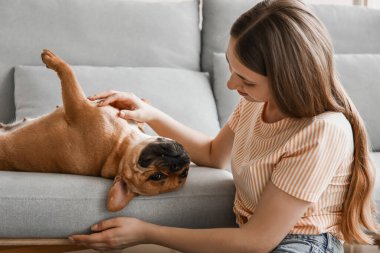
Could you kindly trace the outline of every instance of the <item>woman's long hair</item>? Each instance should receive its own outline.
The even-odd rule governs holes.
[[[332,44],[326,29],[317,17],[311,13],[302,1],[292,0],[267,0],[261,2],[239,17],[232,26],[230,36],[236,39],[235,53],[244,65],[253,71],[268,77],[270,86],[275,102],[283,113],[294,118],[312,117],[327,111],[342,112],[350,123],[353,131],[354,145],[354,160],[350,184],[343,207],[341,230],[345,240],[350,243],[373,243],[372,238],[365,231],[377,231],[376,214],[376,207],[372,196],[375,178],[373,165],[370,158],[367,134],[363,120],[338,79],[334,64]]]

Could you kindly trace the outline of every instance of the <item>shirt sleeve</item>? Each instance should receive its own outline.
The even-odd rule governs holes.
[[[230,116],[228,120],[227,119],[227,123],[231,130],[235,133],[237,128],[237,127],[240,117],[243,104],[243,100],[242,98],[236,106],[233,112]]]
[[[274,185],[285,192],[299,199],[316,203],[331,182],[339,167],[348,159],[352,159],[353,155],[353,145],[352,134],[350,135],[339,125],[323,120],[319,119],[303,129],[287,142],[286,150],[287,150],[273,170],[271,180]]]

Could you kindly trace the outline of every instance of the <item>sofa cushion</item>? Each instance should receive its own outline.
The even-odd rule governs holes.
[[[184,187],[177,191],[153,196],[140,196],[133,199],[125,209],[115,213],[111,213],[106,210],[106,199],[108,190],[112,183],[112,180],[101,178],[72,175],[41,173],[11,172],[0,172],[0,237],[16,238],[25,237],[66,237],[72,234],[81,233],[89,233],[90,226],[104,219],[112,217],[127,216],[136,217],[153,223],[162,225],[195,228],[222,227],[236,227],[235,218],[232,210],[235,191],[231,173],[223,170],[199,167],[192,167]]]
[[[41,65],[40,54],[43,48],[48,48],[61,55],[70,63],[78,65],[143,67],[160,67],[183,68],[191,70],[199,70],[200,52],[200,40],[198,0],[175,1],[171,0],[64,0],[27,0],[0,0],[0,9],[0,121],[10,121],[14,115],[13,96],[13,67],[17,65]]]
[[[212,73],[213,69],[212,65],[213,61],[213,53],[224,53],[227,48],[229,37],[230,28],[234,21],[244,12],[255,5],[257,3],[261,0],[207,0],[203,2],[203,13],[202,36],[202,70]]]
[[[353,101],[365,122],[373,149],[380,152],[380,113],[378,113],[380,89],[380,54],[376,55],[366,54],[341,54],[335,56],[335,60],[340,79],[347,92]]]
[[[380,10],[365,8],[358,6],[330,5],[321,5],[315,4],[311,6],[312,11],[320,18],[329,31],[335,49],[335,53],[340,54],[354,53],[357,54],[380,54],[380,29],[378,29],[380,22]]]
[[[215,104],[207,74],[199,72],[187,70],[164,68],[146,68],[106,67],[72,66],[81,85],[87,96],[89,96],[105,90],[114,90],[134,92],[138,96],[150,100],[151,104],[167,113],[184,124],[213,136],[219,131],[219,126]],[[15,94],[16,117],[19,121],[25,117],[33,117],[41,115],[54,110],[57,105],[62,105],[61,94],[61,88],[60,81],[54,72],[44,67],[32,66],[17,66],[15,69]],[[153,133],[151,129],[147,128],[147,132],[151,134]]]
[[[218,112],[219,120],[221,127],[225,124],[233,110],[239,101],[240,97],[236,91],[232,91],[227,88],[227,82],[230,77],[230,73],[227,60],[224,53],[214,53],[213,58],[213,73],[214,71],[213,89],[215,98]]]
[[[311,9],[322,21],[326,26],[332,38],[334,48],[336,53],[380,53],[380,29],[378,29],[380,21],[380,10],[365,8],[354,6],[328,5],[319,5],[310,5]],[[229,32],[232,24],[240,15],[255,5],[260,0],[208,0],[203,2],[202,53],[202,70],[212,73],[212,56],[214,52],[220,53],[226,50],[229,37]]]

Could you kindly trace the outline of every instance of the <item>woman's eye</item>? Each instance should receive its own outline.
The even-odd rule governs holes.
[[[166,178],[166,175],[162,174],[164,173],[157,172],[153,174],[149,177],[149,179],[154,181],[158,181],[162,180]]]
[[[252,87],[256,85],[253,83],[243,82],[245,86]]]

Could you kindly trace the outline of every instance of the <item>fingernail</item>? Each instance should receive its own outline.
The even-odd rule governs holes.
[[[69,240],[73,242],[75,241],[71,236],[67,238],[69,239]]]
[[[96,224],[91,227],[92,230],[96,230],[98,227],[98,225]]]

